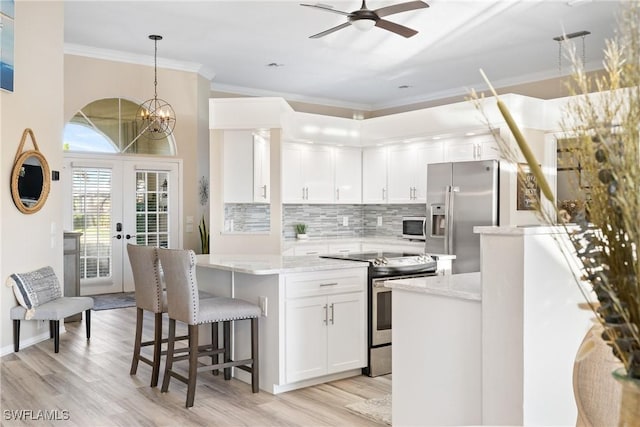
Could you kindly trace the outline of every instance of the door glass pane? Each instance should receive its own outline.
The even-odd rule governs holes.
[[[168,210],[169,194],[169,176],[166,172],[158,171],[138,171],[136,174],[136,229],[137,243],[152,246],[169,247],[169,214]]]
[[[72,199],[73,231],[82,233],[80,239],[81,279],[94,279],[112,277],[111,228],[112,219],[111,214],[112,173],[111,169],[97,168],[74,168],[72,174]]]

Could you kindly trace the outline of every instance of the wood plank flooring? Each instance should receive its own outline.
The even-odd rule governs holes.
[[[391,393],[391,375],[374,378],[360,376],[293,391],[274,396],[263,391],[253,395],[250,385],[236,380],[224,381],[222,375],[216,376],[206,373],[199,374],[194,408],[185,409],[186,385],[172,379],[168,393],[160,393],[164,363],[161,367],[160,385],[156,388],[149,388],[151,368],[140,362],[136,376],[129,375],[135,327],[135,308],[92,312],[92,338],[88,344],[85,338],[85,322],[66,323],[67,333],[60,335],[60,353],[54,354],[52,340],[48,340],[15,353],[2,357],[0,383],[2,417],[0,421],[1,426],[48,425],[85,426],[373,426],[380,425],[368,419],[349,412],[345,405]],[[145,315],[145,338],[152,336],[152,317]],[[26,410],[32,413],[22,413],[23,421],[13,419],[10,411]],[[48,416],[59,419],[55,421],[42,420]],[[186,328],[176,332],[185,334]],[[37,411],[50,411],[46,415]]]

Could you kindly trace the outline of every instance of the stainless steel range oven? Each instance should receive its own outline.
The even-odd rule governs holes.
[[[326,258],[330,258],[369,262],[368,275],[368,366],[362,370],[366,375],[375,376],[391,373],[391,349],[392,334],[391,289],[384,287],[384,281],[396,279],[427,276],[436,274],[436,261],[429,256],[397,252],[365,252],[322,256]]]

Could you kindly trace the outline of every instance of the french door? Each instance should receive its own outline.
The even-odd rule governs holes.
[[[143,158],[127,158],[111,156],[97,158],[70,154],[65,157],[65,166],[63,174],[65,212],[64,217],[65,229],[81,232],[80,247],[80,271],[81,295],[91,295],[95,294],[134,291],[134,285],[126,247],[127,243],[160,247],[181,247],[179,190],[180,186],[180,162],[165,159]]]

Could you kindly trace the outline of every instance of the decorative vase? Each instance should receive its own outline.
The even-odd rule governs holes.
[[[621,384],[622,394],[620,406],[620,415],[618,427],[640,427],[640,380],[632,378],[626,375],[626,371],[622,368],[614,371],[613,376]]]
[[[302,240],[308,239],[308,235],[306,234],[297,234],[297,239]]]

